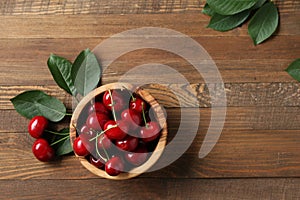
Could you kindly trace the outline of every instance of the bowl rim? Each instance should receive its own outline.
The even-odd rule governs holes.
[[[75,156],[78,157],[82,165],[95,175],[108,179],[115,180],[120,180],[129,179],[137,176],[144,173],[152,167],[158,160],[161,156],[163,152],[166,145],[167,139],[167,122],[166,117],[160,106],[153,96],[147,91],[140,87],[136,87],[131,84],[122,82],[116,82],[112,83],[106,84],[96,88],[84,97],[81,100],[76,107],[71,118],[70,123],[70,141],[72,146],[77,134],[76,129],[77,121],[82,111],[89,102],[96,96],[108,90],[121,89],[127,89],[135,92],[149,104],[152,106],[156,114],[160,114],[157,117],[162,128],[160,137],[155,149],[145,163],[138,167],[134,168],[128,172],[123,172],[116,176],[112,176],[108,175],[105,171],[96,167],[89,162],[85,157],[79,156],[74,152]]]

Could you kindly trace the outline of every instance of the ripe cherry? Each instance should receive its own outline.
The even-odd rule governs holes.
[[[48,121],[45,117],[41,116],[34,116],[30,121],[28,127],[28,131],[30,135],[34,138],[40,138],[43,133],[47,127],[48,125]]]
[[[125,151],[134,151],[138,145],[138,138],[134,137],[128,135],[125,139],[116,141],[116,146],[121,149]]]
[[[133,131],[130,132],[130,123],[129,125],[126,121],[122,120],[118,120],[116,124],[118,125],[118,126],[123,132],[128,134],[130,133]]]
[[[112,120],[108,121],[104,126],[104,130],[106,131],[105,133],[109,139],[114,140],[122,140],[127,135],[126,132],[125,132],[118,127],[116,122]]]
[[[142,145],[141,144],[135,152],[126,152],[125,155],[125,159],[131,164],[137,166],[139,166],[144,163],[147,159],[148,155],[146,147]]]
[[[104,103],[98,102],[93,103],[95,104],[90,105],[89,110],[88,108],[88,113],[91,114],[94,112],[100,113],[102,114],[109,115],[110,113],[110,111],[102,104]]]
[[[140,125],[142,120],[141,115],[141,114],[131,109],[125,109],[121,114],[121,116],[122,120],[127,122],[132,130],[136,130],[139,126]]]
[[[137,97],[135,98],[130,101],[129,108],[138,112],[138,113],[142,113],[143,109],[145,112],[146,108],[146,103],[141,98]]]
[[[83,125],[80,130],[79,132],[81,133],[79,134],[83,134],[89,132],[90,129],[89,129],[87,125]]]
[[[114,157],[113,157],[107,161],[105,165],[105,169],[106,173],[110,175],[111,176],[116,176],[120,174],[124,169],[124,164],[121,158],[116,156]]]
[[[54,158],[55,154],[55,153],[53,149],[45,139],[40,138],[35,141],[32,147],[32,151],[35,157],[39,160],[43,162],[47,162],[52,160]]]
[[[83,144],[87,150],[87,151],[91,153],[94,152],[95,148],[95,140],[89,141],[92,139],[96,137],[96,132],[95,132],[91,130],[88,130],[90,131],[80,134],[79,136],[81,139]]]
[[[109,117],[106,115],[99,113],[93,113],[89,115],[86,121],[86,126],[87,124],[88,128],[95,130],[100,131],[104,130],[104,126],[107,121],[109,120]]]
[[[149,142],[155,140],[160,134],[160,128],[157,122],[151,121],[146,124],[146,126],[141,128],[139,137],[145,142]]]
[[[121,93],[117,91],[114,90],[110,92],[108,91],[106,91],[103,96],[103,103],[106,108],[110,110],[112,110],[112,105],[111,98],[113,99],[113,103],[114,109],[116,112],[120,111],[125,108],[126,104],[125,105],[125,101]],[[111,96],[110,94],[111,92]]]
[[[98,140],[97,147],[98,145],[98,149],[108,149],[112,146],[112,142],[111,141],[107,136],[108,135],[102,134],[103,135],[99,136],[97,140]]]
[[[105,161],[103,159],[99,158],[97,159],[92,156],[90,156],[90,163],[94,165],[95,167],[100,168],[104,167],[105,163]]]
[[[74,141],[73,145],[73,149],[75,153],[79,156],[86,156],[90,153],[89,152],[85,146],[83,142],[81,137],[77,137]]]

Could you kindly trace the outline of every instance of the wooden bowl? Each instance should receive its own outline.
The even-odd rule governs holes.
[[[115,180],[120,180],[129,179],[137,176],[145,172],[152,166],[155,164],[162,154],[166,144],[167,138],[167,127],[166,118],[164,113],[156,100],[146,91],[141,88],[135,88],[131,84],[123,83],[111,83],[97,88],[91,92],[80,101],[73,113],[70,124],[70,140],[72,145],[74,141],[77,136],[78,136],[76,130],[77,125],[77,121],[79,117],[86,105],[98,95],[108,90],[121,89],[127,88],[129,90],[133,91],[146,101],[152,108],[156,114],[157,119],[162,128],[160,137],[156,147],[151,155],[145,163],[138,167],[134,168],[128,172],[123,172],[116,176],[111,176],[107,174],[104,170],[98,168],[93,165],[84,157],[79,156],[75,154],[79,159],[82,165],[95,175],[105,178]]]

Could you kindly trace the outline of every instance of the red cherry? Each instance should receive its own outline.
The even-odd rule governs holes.
[[[86,126],[87,124],[88,128],[95,130],[100,131],[104,130],[104,126],[107,121],[109,120],[109,117],[106,115],[99,113],[93,113],[89,115],[86,121]]]
[[[120,120],[118,121],[117,122],[118,127],[123,131],[123,132],[128,134],[130,130],[130,123],[129,125],[126,121],[122,120]]]
[[[116,141],[116,146],[121,149],[125,151],[134,151],[138,145],[138,138],[130,136],[127,136],[125,139]]]
[[[111,90],[111,97],[110,95],[109,91],[106,91],[103,96],[103,103],[106,108],[110,110],[112,110],[112,105],[111,98],[112,95],[112,97],[114,104],[114,110],[117,112],[122,110],[126,106],[125,101],[121,94],[121,93],[118,92],[114,90],[112,92]]]
[[[28,131],[30,135],[34,138],[40,138],[43,133],[47,127],[48,125],[48,121],[45,117],[41,116],[34,116],[30,121],[28,127]]]
[[[47,162],[53,159],[55,155],[55,153],[53,149],[45,139],[40,138],[35,141],[32,147],[32,151],[35,157],[39,160],[43,162]]]
[[[136,166],[140,166],[142,164],[147,160],[148,154],[147,150],[145,146],[141,146],[141,144],[135,152],[126,152],[125,155],[125,159],[131,164]]]
[[[155,140],[160,134],[160,128],[157,122],[152,121],[147,123],[147,126],[141,128],[140,132],[140,136],[139,137],[145,142],[149,142]]]
[[[89,129],[87,125],[83,125],[80,130],[80,134],[88,133],[90,129]]]
[[[142,113],[143,109],[145,112],[146,108],[146,104],[141,98],[137,97],[136,98],[130,101],[129,108],[138,112],[138,113]]]
[[[104,167],[105,163],[105,161],[103,159],[99,158],[97,159],[92,156],[90,156],[90,163],[94,165],[95,167],[100,168]]]
[[[120,158],[116,156],[117,157],[113,157],[107,161],[105,165],[105,169],[106,173],[110,175],[111,176],[116,176],[120,174],[124,169],[124,164],[122,160],[120,159],[122,158]]]
[[[73,145],[73,149],[75,153],[79,156],[86,156],[90,153],[89,152],[85,146],[83,142],[81,137],[77,137],[74,141]]]
[[[107,149],[108,149],[112,146],[112,142],[111,141],[107,136],[107,135],[104,134],[98,137],[98,144],[97,142],[98,149],[104,149],[102,148]]]
[[[91,139],[96,137],[96,132],[95,132],[91,130],[88,130],[90,131],[80,134],[79,136],[81,139],[83,144],[87,150],[87,151],[91,153],[95,151],[95,140],[90,141]]]
[[[138,128],[142,121],[141,114],[131,109],[125,109],[121,114],[121,116],[122,120],[126,121],[129,125],[132,130],[136,130]]]
[[[122,140],[127,134],[117,126],[118,127],[114,127],[117,123],[115,121],[111,120],[107,122],[104,126],[104,130],[106,131],[105,133],[109,139],[114,140]]]
[[[102,114],[109,115],[110,113],[110,111],[103,105],[104,104],[100,102],[96,102],[90,106],[88,110],[89,115],[90,114],[94,112],[100,113]]]

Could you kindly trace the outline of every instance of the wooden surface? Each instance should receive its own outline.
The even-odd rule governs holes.
[[[275,0],[280,12],[280,29],[273,38],[255,48],[247,33],[247,27],[243,26],[232,31],[221,33],[205,28],[210,18],[200,13],[205,1],[183,0],[127,0],[89,0],[85,1],[71,0],[5,0],[0,2],[0,176],[0,199],[117,199],[296,199],[300,199],[300,84],[291,78],[284,70],[293,60],[300,57],[300,0]],[[189,148],[178,160],[161,170],[144,174],[131,180],[115,181],[100,179],[85,169],[74,156],[67,156],[53,163],[46,164],[38,162],[31,153],[32,140],[26,131],[28,121],[15,112],[9,99],[23,91],[31,89],[39,89],[59,98],[71,109],[71,98],[56,86],[46,65],[47,58],[52,52],[72,60],[83,49],[88,48],[92,49],[102,41],[122,31],[146,26],[169,28],[184,33],[200,43],[216,62],[224,81],[227,98],[227,114],[225,124],[220,139],[211,153],[203,159],[198,159],[198,153],[209,125],[211,114],[211,100],[207,85],[202,78],[187,61],[173,54],[159,50],[145,49],[125,54],[112,64],[103,76],[103,83],[110,83],[118,80],[121,75],[135,66],[153,62],[169,65],[185,76],[191,84],[191,88],[175,82],[169,86],[179,88],[184,99],[183,109],[190,110],[199,109],[201,117],[198,134]],[[171,92],[151,84],[147,89],[165,106],[168,114],[169,140],[173,137],[179,125],[180,115],[179,103]],[[192,104],[187,94],[195,95],[199,101],[199,108]],[[191,113],[187,120],[192,125],[195,117]],[[222,89],[220,85],[214,84],[216,94]],[[65,119],[61,126],[68,126],[69,119]],[[144,74],[138,74],[136,79],[143,79]]]

